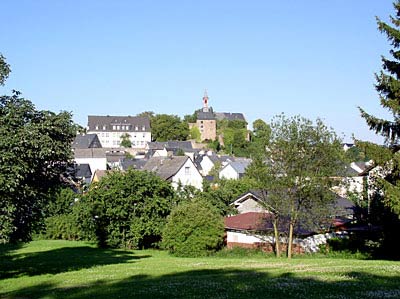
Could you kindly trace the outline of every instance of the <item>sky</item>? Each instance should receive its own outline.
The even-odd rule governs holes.
[[[72,112],[74,121],[86,127],[88,115],[135,115],[144,111],[180,115],[191,114],[201,107],[204,90],[208,91],[210,105],[218,112],[243,112],[250,126],[255,119],[262,119],[268,122],[277,114],[284,113],[289,116],[299,115],[313,120],[320,118],[347,142],[353,142],[351,137],[381,143],[382,139],[369,130],[357,107],[361,106],[369,113],[386,118],[391,117],[380,105],[378,95],[374,88],[374,73],[381,71],[381,56],[389,57],[390,45],[385,36],[377,30],[376,15],[386,22],[394,12],[391,0],[281,0],[246,0],[159,1],[47,0],[1,0],[0,51],[11,66],[12,72],[5,85],[0,88],[0,94],[10,94],[13,89],[21,91],[23,96],[33,102],[37,109]]]

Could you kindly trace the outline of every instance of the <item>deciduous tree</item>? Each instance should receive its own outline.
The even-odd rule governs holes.
[[[73,123],[71,114],[67,112],[62,112],[58,114],[48,111],[38,111],[30,101],[20,97],[20,93],[14,92],[13,96],[0,96],[0,103],[0,204],[0,242],[23,240],[29,240],[32,231],[42,216],[43,205],[47,203],[47,194],[50,189],[60,184],[60,175],[65,172],[68,161],[72,158],[71,144],[76,134],[77,126]]]

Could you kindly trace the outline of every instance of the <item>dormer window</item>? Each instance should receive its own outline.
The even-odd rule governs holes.
[[[104,124],[103,126],[103,130],[106,130],[106,126]]]
[[[142,131],[145,131],[145,126],[142,126]]]
[[[135,126],[135,131],[138,131],[138,126]]]
[[[116,125],[113,125],[113,130],[116,130]]]
[[[96,130],[99,130],[99,126],[97,124],[95,127]]]

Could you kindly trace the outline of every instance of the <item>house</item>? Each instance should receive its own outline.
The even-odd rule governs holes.
[[[198,150],[194,149],[191,141],[168,141],[166,142],[148,142],[145,149],[147,152],[147,157],[166,157],[169,155],[177,155],[181,152],[190,157],[193,162],[194,157]]]
[[[190,185],[200,190],[202,189],[203,178],[199,172],[190,158],[186,156],[173,156],[169,157],[153,157],[149,159],[142,169],[147,171],[154,172],[158,176],[165,180],[169,181],[176,190],[179,185],[184,186]]]
[[[75,149],[98,148],[102,148],[101,142],[96,134],[77,134],[72,144],[72,148]]]
[[[148,117],[117,116],[88,116],[88,126],[87,130],[89,134],[96,134],[98,137],[103,147],[108,148],[116,148],[120,146],[123,136],[127,136],[127,137],[131,143],[131,147],[135,149],[145,149],[146,143],[151,141],[151,134],[150,121]]]
[[[84,149],[74,149],[73,153],[74,155],[74,161],[78,164],[89,164],[92,174],[98,170],[106,170],[107,168],[107,162],[106,153],[105,149],[101,148],[86,148]]]
[[[264,251],[272,251],[274,246],[273,229],[272,221],[274,217],[267,205],[264,202],[268,195],[267,191],[255,190],[251,190],[237,197],[231,205],[235,206],[239,214],[231,216],[225,217],[225,226],[227,247],[230,248],[237,246],[247,248],[258,248],[262,247]],[[348,224],[353,220],[355,205],[350,201],[342,197],[337,197],[331,209],[335,211],[333,217],[332,225],[336,225],[335,230],[339,231],[345,229]],[[306,228],[299,222],[295,228],[294,252],[301,252],[317,250],[314,239],[310,237],[316,233]],[[287,233],[288,228],[288,218],[281,218],[279,225],[279,231]],[[282,238],[282,243],[286,242],[286,238]],[[307,242],[303,240],[307,238]]]
[[[222,155],[224,156],[217,155],[211,151],[207,151],[206,153],[202,152],[197,155],[194,161],[195,161],[196,166],[199,170],[203,176],[208,176],[211,170],[212,169],[217,166],[222,167],[226,165],[230,162],[235,161],[235,157],[228,156]]]
[[[250,159],[235,159],[235,161],[230,162],[221,169],[219,173],[219,177],[222,179],[238,179],[242,177],[245,173],[246,168],[250,165],[251,161]]]
[[[142,170],[145,164],[147,163],[148,159],[144,159],[126,158],[126,157],[121,160],[121,167],[124,172],[130,168],[131,168],[139,170]]]
[[[92,173],[91,169],[89,164],[77,164],[75,163],[71,165],[71,166],[67,168],[67,172],[66,172],[68,180],[68,183],[72,185],[75,188],[79,189],[83,186],[85,185],[89,185],[91,183]]]

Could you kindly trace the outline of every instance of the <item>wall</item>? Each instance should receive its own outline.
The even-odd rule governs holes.
[[[172,181],[172,185],[175,189],[179,186],[179,181],[183,186],[190,185],[202,191],[202,187],[203,179],[201,175],[193,163],[190,158],[189,158],[174,177],[173,177]]]

